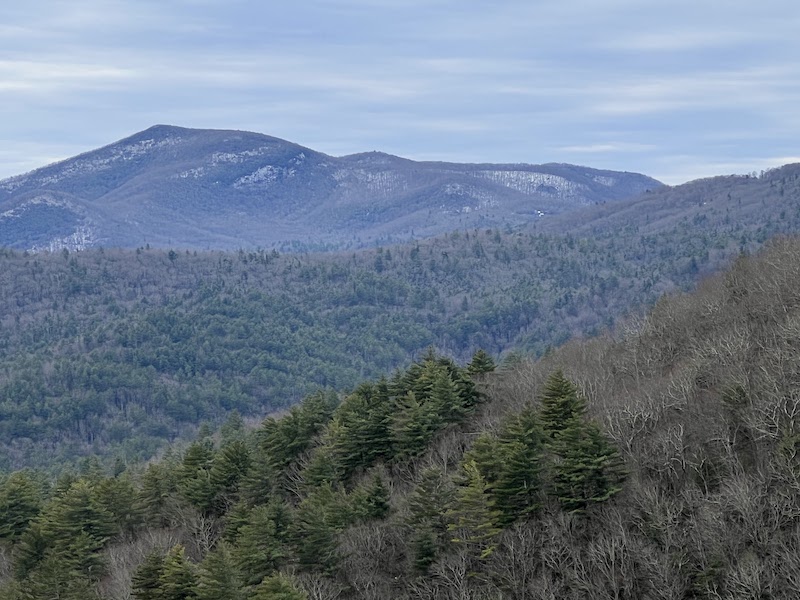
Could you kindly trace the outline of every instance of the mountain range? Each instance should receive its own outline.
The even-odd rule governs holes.
[[[113,144],[0,182],[0,245],[17,249],[36,250],[85,249],[91,247],[152,247],[200,249],[274,248],[286,251],[356,248],[429,237],[454,230],[478,227],[514,227],[588,206],[613,202],[663,187],[659,182],[642,174],[601,170],[565,164],[467,164],[414,161],[375,151],[336,158],[274,137],[242,131],[203,130],[157,125]]]

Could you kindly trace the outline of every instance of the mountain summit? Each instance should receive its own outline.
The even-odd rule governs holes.
[[[336,158],[278,138],[244,131],[203,130],[157,125],[120,141],[28,173],[0,181],[0,246],[34,250],[80,249],[94,246],[123,247],[153,246],[202,249],[231,249],[253,247],[299,249],[351,248],[431,236],[462,228],[514,226],[588,205],[623,199],[662,186],[658,181],[640,174],[598,170],[565,164],[508,165],[417,162],[375,151]]]

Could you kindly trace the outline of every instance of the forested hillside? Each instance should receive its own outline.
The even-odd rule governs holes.
[[[696,292],[662,298],[646,316],[631,319],[615,334],[567,344],[539,360],[508,360],[495,370],[491,356],[478,351],[465,367],[430,351],[405,369],[363,382],[345,395],[317,392],[279,418],[270,418],[252,432],[232,417],[214,437],[204,432],[187,448],[146,466],[105,471],[96,464],[53,482],[29,472],[15,472],[0,483],[0,595],[11,600],[114,598],[161,599],[386,599],[551,599],[796,598],[800,593],[800,523],[799,393],[800,353],[800,241],[777,239],[755,258],[741,256],[726,273],[705,281]]]
[[[698,279],[726,265],[740,252],[752,252],[774,233],[800,231],[800,196],[796,169],[786,168],[759,178],[741,179],[734,194],[719,194],[706,182],[709,203],[699,202],[697,184],[687,185],[683,196],[695,198],[684,207],[677,191],[651,194],[656,199],[612,227],[592,209],[596,231],[579,230],[580,235],[486,229],[457,232],[423,242],[349,254],[281,255],[274,252],[202,253],[145,249],[30,254],[0,250],[0,470],[32,465],[55,467],[97,454],[107,462],[146,459],[167,441],[193,436],[201,422],[220,424],[233,409],[255,418],[290,405],[317,388],[348,390],[362,380],[409,364],[430,346],[463,362],[479,347],[497,356],[512,350],[540,354],[574,336],[598,333],[635,308],[650,305],[665,292],[692,287]]]

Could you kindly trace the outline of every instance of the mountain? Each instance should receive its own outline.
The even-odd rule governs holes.
[[[360,247],[427,237],[463,228],[515,226],[594,204],[612,202],[662,187],[658,181],[639,174],[599,170],[563,164],[507,165],[417,162],[378,152],[334,157],[267,135],[238,131],[200,130],[158,125],[116,143],[28,173],[0,181],[0,245],[17,249],[83,249],[91,247],[164,247],[198,249],[272,248],[305,250]]]
[[[666,298],[624,333],[570,343],[538,360],[505,361],[497,370],[488,355],[477,352],[466,368],[429,351],[403,371],[359,383],[349,394],[319,393],[250,430],[235,413],[219,430],[144,464],[116,463],[112,471],[90,460],[77,472],[50,479],[28,469],[0,478],[0,597],[5,600],[171,598],[221,599],[459,600],[606,600],[795,599],[800,597],[800,425],[798,415],[800,312],[800,242],[777,239],[756,257],[742,257],[723,275],[708,279],[696,292]]]
[[[73,463],[88,455],[134,460],[150,457],[168,441],[193,435],[200,422],[220,423],[234,409],[251,419],[294,403],[315,388],[349,389],[359,381],[406,365],[432,347],[464,362],[478,347],[498,356],[520,351],[540,355],[572,338],[597,334],[669,293],[685,289],[777,236],[800,232],[800,168],[793,164],[757,177],[715,178],[571,213],[572,230],[567,233],[543,231],[481,229],[453,232],[426,240],[352,252],[281,254],[274,251],[194,252],[159,249],[95,249],[34,255],[0,248],[0,469]]]

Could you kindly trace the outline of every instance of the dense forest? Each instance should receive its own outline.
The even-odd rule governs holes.
[[[271,411],[284,409],[317,389],[350,391],[361,381],[408,365],[431,347],[463,363],[479,347],[496,356],[515,351],[539,356],[575,336],[589,336],[614,326],[620,317],[653,304],[664,293],[693,287],[700,278],[728,265],[738,254],[754,252],[771,235],[800,231],[800,180],[797,169],[787,167],[756,177],[721,178],[654,192],[634,202],[593,207],[574,222],[574,235],[545,231],[540,223],[528,231],[473,230],[458,232],[422,242],[345,254],[282,254],[272,251],[226,253],[147,249],[30,254],[0,249],[0,470],[42,465],[54,471],[95,454],[107,465],[147,459],[170,441],[193,438],[204,421],[217,428],[233,410],[253,424]]]
[[[217,433],[203,427],[192,443],[147,464],[106,468],[92,461],[53,480],[34,471],[16,471],[0,481],[0,596],[11,600],[66,599],[373,599],[396,598],[492,599],[795,598],[800,594],[800,524],[800,431],[798,390],[800,323],[800,241],[777,239],[755,257],[740,256],[726,273],[704,281],[696,292],[663,296],[646,316],[632,317],[610,334],[570,342],[536,360],[513,356],[496,367],[489,353],[477,351],[465,365],[427,350],[405,368],[364,380],[344,394],[318,390],[297,405],[251,430],[233,413]]]

